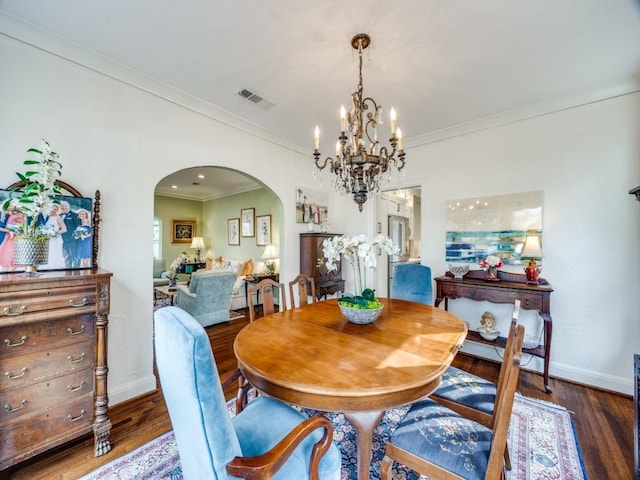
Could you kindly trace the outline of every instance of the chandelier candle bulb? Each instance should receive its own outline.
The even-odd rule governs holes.
[[[316,127],[314,133],[314,138],[315,150],[318,151],[319,151],[319,128],[316,124]]]
[[[392,137],[395,133],[396,135],[397,121],[396,112],[394,108],[392,107],[390,111],[391,129]]]
[[[400,129],[398,128],[396,133],[397,139],[398,150],[401,151],[403,151],[403,144],[402,133]]]
[[[340,124],[341,132],[345,132],[346,130],[346,111],[344,105],[341,105],[340,112]]]

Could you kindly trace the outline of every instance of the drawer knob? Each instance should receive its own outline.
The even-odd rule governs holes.
[[[25,335],[26,336],[22,336],[21,341],[17,343],[11,343],[13,342],[9,339],[4,339],[4,343],[8,346],[6,347],[15,347],[23,345],[26,341],[28,337]]]
[[[71,299],[69,300],[69,304],[73,307],[82,307],[88,304],[88,300],[85,296],[81,301],[80,303],[76,303],[76,301],[75,299]]]
[[[69,335],[78,335],[83,333],[85,328],[85,325],[82,325],[80,329],[80,330],[75,331],[71,328],[68,328],[67,331]]]
[[[11,307],[5,307],[4,309],[4,313],[8,316],[15,316],[23,314],[27,307],[26,305],[22,305],[15,311],[12,310]]]
[[[67,415],[67,417],[70,422],[74,422],[79,420],[83,418],[84,416],[85,411],[83,408],[80,412],[80,413],[78,416],[74,417],[70,414]]]
[[[24,376],[27,370],[28,370],[27,367],[23,367],[20,374],[14,375],[10,372],[5,372],[5,376],[10,380],[19,378]]]
[[[73,363],[78,363],[84,360],[85,355],[84,351],[80,356],[80,357],[74,359],[73,356],[70,355],[67,357],[70,362]]]
[[[72,386],[73,385],[68,385],[68,390],[71,392],[75,392],[82,389],[86,383],[83,379],[80,384],[76,387]]]
[[[20,406],[14,407],[6,403],[4,407],[8,413],[12,413],[20,410],[24,407],[27,401],[25,400],[27,399],[23,399],[21,402]]]

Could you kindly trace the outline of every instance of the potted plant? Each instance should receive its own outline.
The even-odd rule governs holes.
[[[48,215],[54,204],[60,203],[52,197],[61,194],[60,187],[55,183],[61,177],[62,165],[58,160],[59,155],[53,151],[47,141],[43,140],[39,148],[31,148],[26,151],[33,156],[23,162],[26,167],[25,174],[16,173],[21,182],[11,188],[9,192],[9,198],[3,203],[3,210],[12,214],[17,221],[13,223],[11,232],[14,242],[13,264],[18,265],[24,265],[27,273],[34,273],[38,265],[47,263],[49,238],[56,233],[45,227],[40,220],[42,215]]]
[[[355,236],[351,237],[346,235],[325,239],[323,243],[323,252],[326,259],[325,265],[329,273],[337,268],[337,264],[343,254],[349,261],[353,267],[356,295],[343,295],[338,301],[342,313],[353,323],[372,323],[381,313],[384,305],[376,299],[374,290],[366,286],[366,269],[376,269],[377,263],[375,248],[379,247],[385,250],[387,254],[392,255],[399,253],[399,249],[390,238],[383,235],[378,235],[370,242],[364,234]]]

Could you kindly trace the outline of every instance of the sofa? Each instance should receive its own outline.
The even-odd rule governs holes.
[[[233,287],[236,280],[236,273],[230,271],[222,272],[207,270],[199,270],[191,274],[189,285],[178,285],[174,304],[191,314],[199,323],[205,327],[229,320],[229,309]]]
[[[163,259],[153,259],[153,284],[154,288],[160,286],[169,285],[169,278],[163,275],[166,271],[166,261]]]
[[[247,308],[245,281],[246,276],[256,273],[254,270],[254,264],[252,258],[245,261],[220,257],[206,259],[206,271],[228,271],[236,273],[236,279],[233,286],[230,305],[230,310],[237,310]]]

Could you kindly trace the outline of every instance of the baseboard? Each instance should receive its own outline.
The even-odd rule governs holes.
[[[137,379],[134,381],[120,385],[114,388],[110,388],[108,393],[109,397],[109,403],[110,407],[144,394],[153,391],[157,388],[157,382],[156,378],[153,374],[141,379]]]
[[[633,395],[633,379],[603,374],[599,372],[593,371],[551,361],[549,367],[550,377],[556,378],[597,388],[627,395]],[[460,352],[476,356],[494,361],[501,362],[504,349],[473,342],[465,342],[461,348]],[[544,365],[542,358],[523,353],[521,369],[542,374]]]

